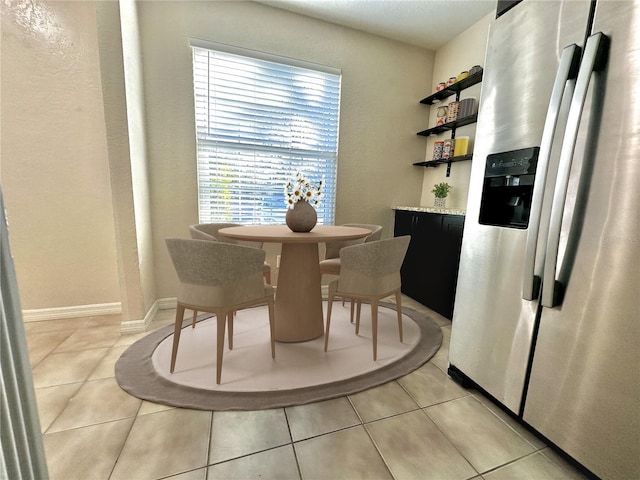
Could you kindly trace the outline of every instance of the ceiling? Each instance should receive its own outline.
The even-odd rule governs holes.
[[[436,50],[485,16],[496,9],[497,0],[256,0],[263,4],[393,39],[432,50]]]

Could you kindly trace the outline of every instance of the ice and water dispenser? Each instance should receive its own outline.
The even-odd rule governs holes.
[[[479,220],[480,224],[524,229],[528,227],[539,147],[532,147],[527,149],[491,154],[487,156]]]

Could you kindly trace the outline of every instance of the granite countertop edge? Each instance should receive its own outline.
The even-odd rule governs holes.
[[[462,209],[440,208],[433,207],[413,206],[393,206],[392,209],[394,210],[411,211],[420,212],[441,214],[446,215],[454,215],[465,216],[466,210]]]

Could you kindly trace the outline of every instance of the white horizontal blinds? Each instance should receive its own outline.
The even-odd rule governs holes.
[[[199,209],[200,222],[238,222],[248,224],[284,224],[286,211],[284,186],[300,169],[314,184],[325,178],[324,198],[317,207],[319,224],[332,224],[334,220],[340,85],[340,75],[193,46],[194,83],[198,161]]]

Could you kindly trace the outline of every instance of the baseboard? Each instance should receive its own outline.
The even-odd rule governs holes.
[[[34,322],[59,319],[82,317],[117,314],[122,313],[121,302],[113,302],[115,303],[94,304],[51,308],[41,309],[23,310],[22,313],[24,322]]]
[[[120,325],[120,332],[123,334],[131,334],[142,333],[146,331],[149,325],[153,320],[156,314],[159,309],[159,301],[155,300],[143,319],[134,320],[122,321]]]
[[[120,302],[74,306],[43,309],[23,310],[23,322],[34,322],[59,319],[118,314],[122,314],[122,307]],[[155,300],[143,319],[126,321],[121,323],[121,332],[125,334],[140,333],[144,332],[152,321],[159,310],[163,310],[176,308],[177,297],[168,297]],[[327,293],[327,287],[323,286],[322,291],[324,297]]]
[[[132,334],[145,332],[159,310],[176,309],[177,300],[176,297],[170,297],[156,300],[143,319],[127,321],[121,323],[121,333],[126,334]]]
[[[157,300],[156,302],[158,305],[158,309],[161,310],[171,309],[176,308],[177,302],[177,298],[175,297],[170,297],[166,298],[162,298]]]

